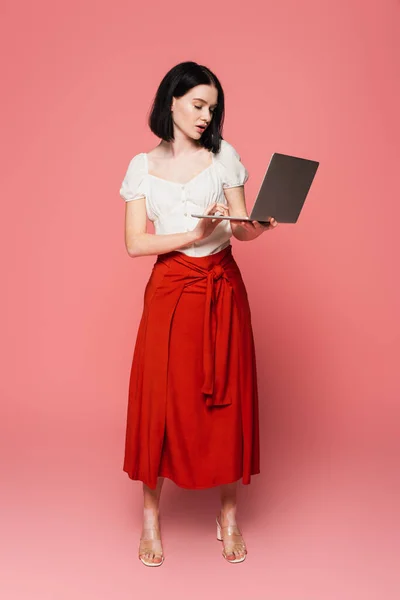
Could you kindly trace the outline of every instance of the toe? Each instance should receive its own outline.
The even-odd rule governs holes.
[[[242,559],[244,555],[244,551],[243,547],[237,547],[235,550],[235,558],[238,559]]]
[[[158,555],[153,555],[152,558],[152,563],[155,564],[159,564],[161,561],[161,557]]]

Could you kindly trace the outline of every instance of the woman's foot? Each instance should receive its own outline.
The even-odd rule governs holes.
[[[247,553],[247,549],[240,530],[237,525],[235,515],[234,513],[224,513],[222,510],[217,517],[217,538],[223,542],[223,557],[229,562],[235,563],[244,561]]]
[[[139,558],[144,565],[149,566],[159,566],[163,563],[164,559],[161,538],[161,534],[158,519],[158,514],[153,513],[147,514],[145,514],[139,548]]]

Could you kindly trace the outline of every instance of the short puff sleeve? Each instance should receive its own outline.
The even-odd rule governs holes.
[[[124,179],[123,180],[120,190],[120,196],[126,201],[136,200],[147,196],[147,183],[145,158],[144,154],[135,155],[130,162]]]
[[[247,170],[241,161],[238,153],[232,145],[225,140],[221,139],[221,144],[220,151],[215,156],[215,161],[218,167],[222,181],[222,188],[226,188],[242,186],[248,180],[249,175]]]

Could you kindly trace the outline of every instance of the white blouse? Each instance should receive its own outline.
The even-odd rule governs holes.
[[[146,198],[146,210],[148,218],[153,222],[156,234],[169,234],[187,232],[195,228],[199,220],[190,214],[203,214],[207,207],[214,202],[226,204],[223,190],[229,188],[243,185],[249,178],[248,172],[240,160],[239,154],[227,141],[221,140],[220,151],[216,154],[212,153],[212,163],[206,168],[186,183],[182,184],[157,177],[148,173],[148,158],[146,153],[141,153],[134,156],[130,162],[120,190],[121,197],[126,201],[131,201],[142,198]],[[177,251],[196,257],[213,254],[223,249],[230,244],[232,233],[229,221],[222,220],[210,236]]]

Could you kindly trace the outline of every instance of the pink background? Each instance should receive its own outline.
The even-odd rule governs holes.
[[[398,598],[399,514],[399,299],[399,3],[394,0],[322,2],[317,0],[266,2],[159,3],[109,2],[7,2],[2,3],[1,35],[2,77],[2,246],[1,509],[1,597],[17,600],[122,600],[147,596],[191,600],[224,597],[234,600],[330,600]],[[155,257],[129,259],[123,244],[124,204],[117,191],[131,156],[157,145],[145,122],[158,82],[174,64],[189,59],[208,65],[220,78],[226,93],[225,138],[236,147],[251,175],[245,191],[250,209],[269,158],[274,150],[321,160],[321,166],[297,226],[283,225],[252,243],[232,242],[251,300],[259,369],[262,439],[262,473],[240,489],[239,521],[249,548],[249,559],[241,566],[224,563],[214,529],[218,490],[184,491],[166,481],[162,505],[165,563],[161,569],[146,569],[136,558],[141,512],[141,483],[131,482],[122,470],[128,378],[144,287]]]

